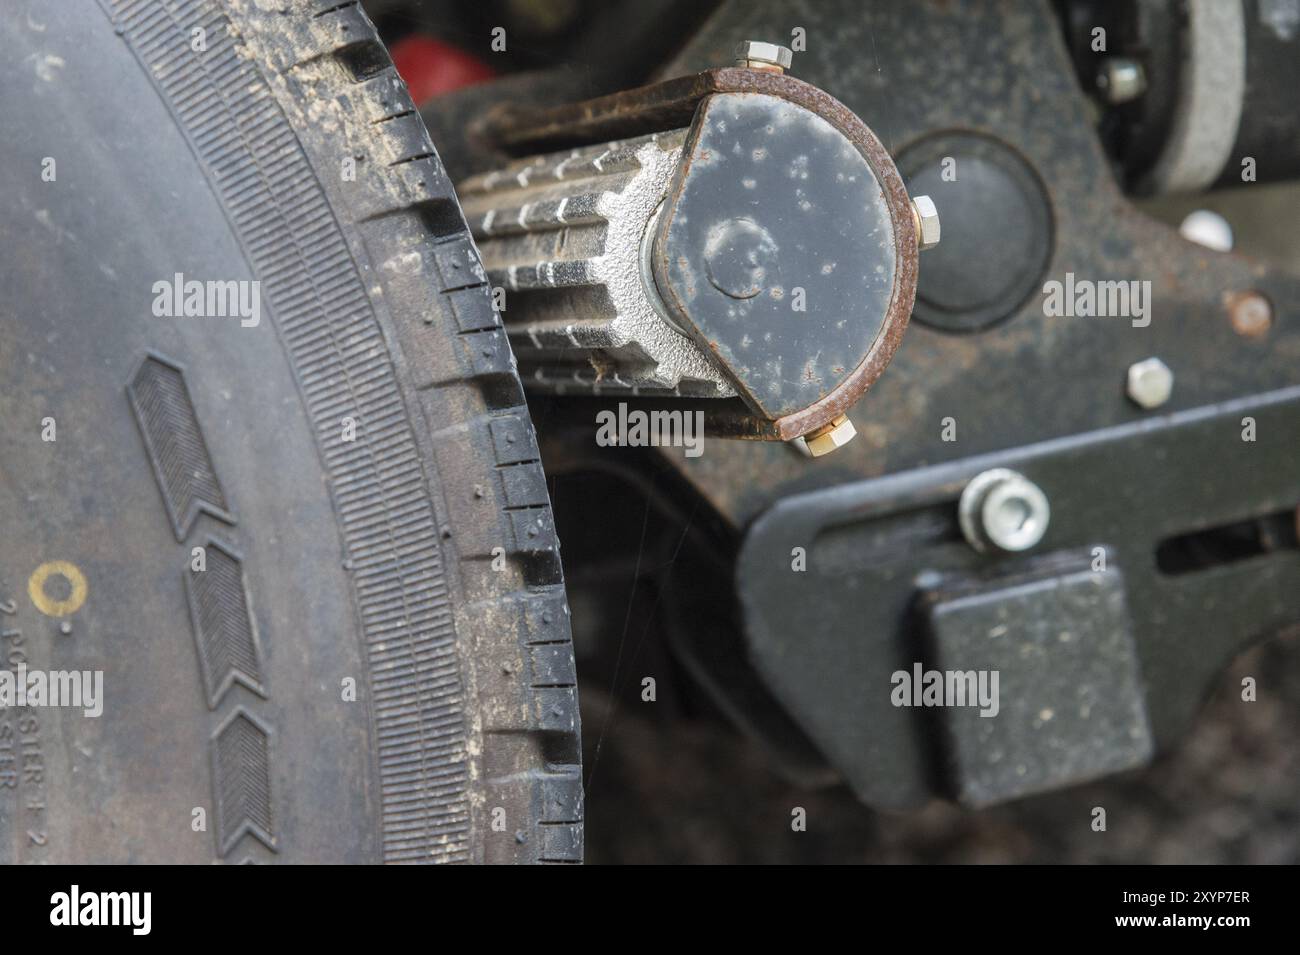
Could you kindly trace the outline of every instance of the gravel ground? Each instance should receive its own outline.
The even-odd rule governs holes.
[[[879,814],[861,807],[843,787],[812,792],[793,787],[777,776],[759,748],[718,725],[683,721],[655,724],[652,705],[641,703],[632,685],[608,722],[611,698],[596,687],[582,687],[586,764],[590,782],[587,799],[587,859],[589,863],[1288,863],[1300,862],[1300,630],[1272,640],[1246,653],[1225,673],[1192,730],[1179,747],[1143,771],[974,813],[939,802],[912,814]],[[1094,805],[1107,808],[1108,831],[1098,834],[1089,827]],[[1241,701],[1241,679],[1256,677],[1259,697],[1253,704]],[[791,832],[791,809],[799,805],[807,809],[807,831]],[[598,760],[593,753],[603,725],[606,731]]]

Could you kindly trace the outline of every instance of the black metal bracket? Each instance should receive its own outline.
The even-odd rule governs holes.
[[[1296,621],[1300,574],[1295,524],[1300,485],[1300,387],[1262,395],[780,500],[751,526],[740,553],[737,577],[751,659],[779,699],[865,802],[879,807],[908,808],[936,795],[956,795],[975,805],[1075,782],[1144,760],[1144,718],[1156,747],[1171,743],[1188,723],[1214,674],[1249,641]],[[995,664],[1002,671],[1003,711],[987,723],[985,744],[1026,769],[1019,779],[989,776],[989,766],[970,763],[969,728],[950,720],[939,735],[927,721],[934,714],[893,704],[891,674],[938,658],[959,669]],[[968,480],[993,467],[1013,468],[1044,489],[1053,512],[1044,540],[1026,555],[987,556],[969,547],[958,528],[957,501]],[[998,594],[1007,634],[1001,654],[988,651],[987,613],[969,613],[972,595]],[[1043,734],[1031,724],[1045,709],[1066,724],[1055,761],[1034,762]],[[1130,716],[1099,729],[1098,720],[1080,716],[1074,688],[1083,681],[1095,685],[1094,716],[1128,707]],[[1077,631],[1078,642],[1036,649],[1044,626]],[[1080,575],[1097,577],[1096,599],[1060,604],[1079,586]],[[1051,582],[1043,599],[1024,599],[1024,580]],[[1131,629],[1136,661],[1128,660],[1120,631]],[[1117,593],[1125,610],[1110,605]]]

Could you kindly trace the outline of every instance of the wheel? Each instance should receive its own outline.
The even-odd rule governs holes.
[[[0,306],[0,648],[11,672],[86,673],[81,702],[102,672],[101,716],[90,705],[0,708],[0,862],[579,862],[583,848],[578,714],[568,615],[548,494],[515,366],[451,184],[374,28],[357,4],[325,0],[105,0],[100,4],[14,0],[1,7],[0,111],[11,136],[0,172],[3,284]]]

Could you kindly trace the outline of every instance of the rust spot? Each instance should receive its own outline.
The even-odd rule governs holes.
[[[1269,300],[1259,292],[1252,290],[1225,294],[1224,300],[1234,332],[1244,337],[1258,339],[1267,335],[1273,323],[1273,309]]]
[[[602,381],[617,370],[617,365],[598,353],[594,353],[588,356],[588,361],[596,374],[596,382]]]

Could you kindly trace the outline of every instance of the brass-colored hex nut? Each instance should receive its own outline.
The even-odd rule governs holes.
[[[841,415],[828,424],[806,435],[805,442],[808,450],[812,457],[819,457],[829,453],[843,446],[853,439],[857,433],[851,421],[846,416]]]
[[[934,248],[939,244],[941,232],[939,216],[935,204],[929,196],[923,195],[912,198],[912,204],[918,236],[918,247],[921,252]]]
[[[792,65],[792,52],[789,48],[776,44],[759,41],[742,41],[735,49],[735,61],[737,65],[757,69],[767,69],[777,72],[783,72]]]

